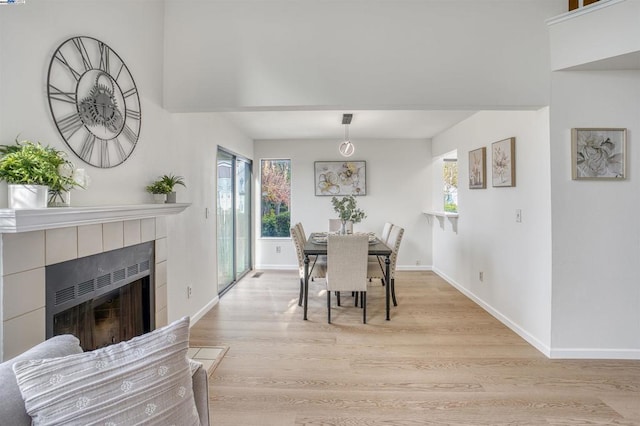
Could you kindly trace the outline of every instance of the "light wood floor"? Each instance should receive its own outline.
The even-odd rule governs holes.
[[[361,310],[353,307],[352,298],[343,296],[341,308],[332,309],[332,325],[326,323],[326,299],[322,282],[310,283],[309,321],[302,321],[302,308],[297,306],[298,280],[296,271],[266,271],[259,278],[247,277],[221,298],[220,302],[191,329],[192,345],[230,345],[229,350],[210,380],[210,401],[212,425],[582,425],[640,425],[640,361],[550,360],[432,272],[401,272],[396,283],[399,306],[392,309],[391,322],[384,321],[384,294],[379,282],[372,284],[368,293],[368,325],[361,324]]]

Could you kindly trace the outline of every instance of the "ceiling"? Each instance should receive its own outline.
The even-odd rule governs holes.
[[[349,130],[350,138],[355,141],[359,139],[425,139],[430,138],[460,122],[477,111],[406,110],[323,110],[321,111],[272,111],[228,112],[222,113],[249,137],[254,140],[269,139],[339,139],[344,137],[345,129],[342,123],[342,113],[352,113],[353,117]]]

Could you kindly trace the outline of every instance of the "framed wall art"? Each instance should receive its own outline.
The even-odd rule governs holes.
[[[571,151],[572,165],[572,176],[573,180],[588,179],[624,179],[626,175],[626,129],[622,128],[573,128],[572,133],[572,147]]]
[[[515,137],[513,137],[492,143],[492,183],[493,187],[513,187],[516,185],[515,180]]]
[[[366,195],[366,161],[317,161],[314,163],[315,187],[315,196]]]
[[[469,189],[486,189],[486,147],[483,147],[469,152]]]

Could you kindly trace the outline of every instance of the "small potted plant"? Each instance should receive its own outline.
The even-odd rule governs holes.
[[[184,178],[181,176],[176,176],[172,174],[164,174],[160,179],[161,183],[162,182],[169,188],[169,192],[167,192],[167,196],[166,203],[176,203],[176,193],[174,190],[175,185],[180,185],[186,188],[186,184],[184,182]]]
[[[153,182],[145,187],[146,191],[152,194],[154,199],[154,203],[165,203],[168,193],[171,192],[171,188],[164,183],[161,179],[160,179]]]
[[[361,222],[367,216],[361,209],[357,208],[357,203],[355,197],[351,195],[340,198],[336,197],[332,197],[332,204],[336,213],[338,213],[338,216],[342,223],[340,234],[346,234],[346,223],[351,222],[354,224]]]
[[[65,153],[48,146],[44,146],[38,142],[16,140],[16,145],[0,145],[0,179],[8,182],[9,208],[47,208],[49,190],[68,190],[76,186],[82,186],[81,182],[76,181],[73,176],[66,173],[65,169],[74,169],[73,164],[67,159]]]

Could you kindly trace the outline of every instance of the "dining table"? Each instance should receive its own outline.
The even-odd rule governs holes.
[[[316,256],[327,255],[327,232],[317,232],[311,234],[305,243],[303,248],[304,262],[304,293],[303,304],[304,320],[307,320],[308,295],[309,279],[310,272],[309,267],[310,261],[309,256]],[[385,268],[384,271],[385,280],[386,310],[386,320],[390,320],[390,257],[393,250],[378,238],[374,236],[370,240],[368,248],[368,254],[371,255],[384,257]],[[331,260],[327,259],[328,263]]]

